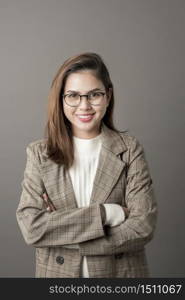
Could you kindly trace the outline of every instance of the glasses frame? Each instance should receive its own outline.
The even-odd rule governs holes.
[[[84,94],[82,95],[78,94],[78,95],[80,98],[79,104],[77,105],[71,105],[66,102],[65,98],[68,94],[69,95],[69,93],[67,94],[62,94],[62,96],[66,104],[71,107],[78,107],[81,103],[81,99],[82,97],[86,97],[86,98],[90,105],[95,106],[101,106],[101,104],[93,104],[89,102],[91,100],[89,99],[90,91],[88,94]],[[101,93],[103,97],[106,95],[106,90],[105,92],[99,91],[93,91],[96,92]]]

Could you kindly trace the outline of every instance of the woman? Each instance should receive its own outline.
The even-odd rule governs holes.
[[[113,124],[114,91],[108,70],[100,56],[94,53],[84,53],[67,59],[57,72],[52,84],[49,97],[48,117],[44,139],[30,143],[27,148],[27,162],[22,185],[23,190],[17,212],[17,220],[26,243],[36,247],[36,277],[100,277],[104,278],[117,277],[148,277],[149,273],[145,250],[145,245],[152,239],[156,224],[157,209],[153,190],[152,181],[142,145],[135,137],[126,132],[121,132],[116,129]]]

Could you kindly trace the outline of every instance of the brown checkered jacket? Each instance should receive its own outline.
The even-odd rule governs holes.
[[[69,172],[65,174],[63,166],[55,163],[48,158],[46,153],[45,140],[40,140],[30,143],[27,148],[27,161],[22,184],[22,193],[16,214],[18,223],[26,243],[36,248],[36,277],[57,277],[64,278],[81,277],[81,266],[82,256],[86,255],[90,278],[104,278],[149,277],[150,275],[145,250],[145,246],[153,237],[156,225],[157,215],[157,208],[152,181],[143,148],[138,139],[126,132],[118,133],[109,129],[103,122],[102,127],[102,146],[89,207],[78,208]],[[100,206],[104,203],[114,203],[128,207],[130,213],[128,218],[118,226],[113,227],[103,226]],[[42,195],[45,191],[57,209],[53,212],[46,211],[43,201]],[[67,245],[76,245],[76,248],[67,248]]]

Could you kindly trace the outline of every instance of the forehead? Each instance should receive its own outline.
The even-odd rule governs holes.
[[[66,91],[71,90],[83,92],[86,92],[92,89],[98,88],[102,89],[104,86],[101,80],[98,79],[92,71],[87,70],[85,71],[81,71],[70,74],[67,79],[66,82],[64,89]]]

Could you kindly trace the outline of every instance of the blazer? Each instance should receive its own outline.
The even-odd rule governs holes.
[[[22,183],[22,192],[16,214],[19,226],[26,243],[35,247],[36,251],[36,277],[44,277],[77,278],[81,277],[81,266],[82,256],[86,255],[90,278],[106,278],[151,277],[145,250],[145,246],[153,237],[156,225],[157,215],[157,204],[155,198],[152,180],[143,147],[136,137],[127,132],[117,132],[110,129],[102,122],[102,145],[89,206],[78,208],[69,172],[64,172],[64,167],[54,162],[48,158],[44,139],[31,142],[27,147],[27,160]],[[115,203],[128,208],[130,212],[129,217],[119,225],[112,227],[102,225],[101,205],[104,203]],[[46,211],[42,196],[45,191],[57,210],[50,212]],[[70,244],[78,245],[78,248],[66,248]]]

